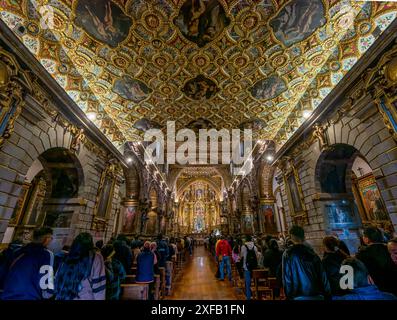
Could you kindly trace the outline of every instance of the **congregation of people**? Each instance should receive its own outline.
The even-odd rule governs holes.
[[[168,261],[176,261],[178,254],[186,253],[192,255],[193,247],[193,241],[190,237],[168,239],[160,235],[153,241],[144,241],[136,237],[131,241],[126,236],[121,234],[106,243],[100,240],[95,243],[90,233],[84,232],[76,236],[71,246],[64,246],[61,251],[54,253],[48,248],[53,239],[53,232],[51,228],[42,228],[34,230],[32,242],[22,245],[22,241],[13,241],[0,255],[0,300],[41,300],[45,299],[62,300],[122,300],[123,285],[128,277],[133,277],[135,284],[145,284],[150,285],[149,299],[155,299],[153,286],[156,276],[160,273],[160,269],[165,269],[164,286],[166,295],[170,295],[172,272],[168,267]]]
[[[272,288],[275,298],[291,300],[397,300],[397,239],[390,236],[377,227],[371,226],[364,228],[360,246],[355,255],[351,254],[346,243],[334,236],[327,236],[322,240],[323,250],[322,259],[305,239],[304,229],[299,226],[293,226],[287,234],[282,234],[277,237],[269,236],[254,238],[248,235],[242,237],[212,236],[207,237],[204,242],[206,247],[216,259],[218,267],[216,276],[219,281],[225,281],[226,277],[233,285],[239,281],[243,283],[242,288],[248,301],[253,298],[252,286],[252,279],[257,271],[266,270],[267,277],[275,280]],[[351,280],[346,270],[353,270]],[[235,276],[232,271],[232,266],[237,271]]]

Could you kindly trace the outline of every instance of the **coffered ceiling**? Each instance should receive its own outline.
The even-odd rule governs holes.
[[[142,130],[154,127],[165,127],[167,120],[175,120],[177,129],[192,126],[223,128],[253,128],[259,138],[283,144],[304,121],[304,115],[314,110],[396,17],[397,3],[330,0],[154,0],[51,0],[31,1],[0,0],[0,18],[8,25],[79,107],[91,116],[95,113],[98,117],[92,120],[117,147],[121,146],[124,142],[142,140]]]

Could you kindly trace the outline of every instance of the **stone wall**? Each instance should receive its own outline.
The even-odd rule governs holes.
[[[392,134],[386,126],[383,117],[378,108],[371,93],[371,89],[366,87],[363,79],[354,86],[339,105],[334,108],[332,113],[322,120],[318,127],[322,130],[307,135],[287,151],[284,155],[290,157],[298,172],[308,216],[308,223],[304,226],[308,241],[314,246],[317,251],[321,252],[321,241],[325,234],[326,224],[324,210],[320,200],[322,196],[320,186],[318,164],[321,160],[323,152],[333,145],[338,144],[345,144],[354,147],[357,151],[368,163],[372,169],[380,192],[395,229],[397,228],[397,144]],[[283,203],[289,227],[293,224],[286,190],[283,179],[278,179],[281,188]],[[282,177],[281,172],[278,177]],[[321,139],[317,138],[320,134]]]
[[[23,96],[21,114],[16,118],[11,135],[5,139],[0,147],[0,243],[1,243],[21,193],[26,174],[33,163],[44,152],[53,148],[63,148],[75,156],[82,170],[83,179],[76,199],[68,199],[63,206],[64,210],[69,209],[74,211],[71,230],[69,230],[68,243],[78,233],[82,231],[90,231],[95,238],[110,238],[115,218],[115,213],[120,206],[119,189],[121,182],[121,177],[117,177],[112,199],[112,210],[108,217],[106,230],[96,231],[92,229],[94,209],[101,175],[109,159],[109,151],[97,145],[86,135],[79,141],[77,126],[71,123],[64,117],[57,112],[57,106],[53,104],[50,97],[46,93],[47,89],[39,86],[37,82],[32,84],[33,90],[27,90]]]

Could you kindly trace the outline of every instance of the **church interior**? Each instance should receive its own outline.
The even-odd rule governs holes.
[[[0,11],[0,300],[239,300],[348,299],[397,299],[397,1],[315,0],[1,0]],[[347,265],[371,279],[358,287],[340,288],[340,266]],[[49,283],[33,283],[43,271],[32,267],[47,260]],[[201,139],[203,131],[216,134],[214,139]],[[311,269],[312,279],[295,265]]]

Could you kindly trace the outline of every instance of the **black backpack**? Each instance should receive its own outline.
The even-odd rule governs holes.
[[[245,246],[247,250],[246,261],[246,263],[247,269],[250,271],[257,268],[258,264],[257,257],[255,251],[255,247],[254,247],[250,250],[246,244]]]

